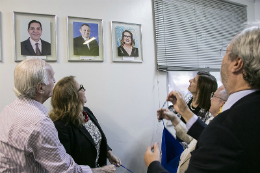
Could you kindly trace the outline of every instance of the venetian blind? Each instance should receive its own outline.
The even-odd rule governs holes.
[[[186,71],[191,70],[199,70],[207,68],[210,71],[219,70],[221,65],[222,59],[219,54],[219,51],[221,47],[230,43],[233,37],[241,31],[243,27],[243,23],[247,21],[247,6],[229,2],[230,1],[216,0],[153,0],[155,26],[156,48],[158,70],[165,71],[169,71],[182,70]]]

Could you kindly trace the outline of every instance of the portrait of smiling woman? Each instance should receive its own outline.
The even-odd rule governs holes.
[[[121,161],[112,153],[112,149],[108,146],[106,137],[101,127],[93,113],[90,109],[83,106],[87,101],[85,94],[85,88],[76,81],[73,76],[68,76],[60,80],[55,86],[53,91],[53,95],[51,99],[52,110],[49,115],[53,122],[58,132],[58,136],[60,141],[63,145],[67,153],[71,155],[75,162],[80,165],[87,165],[92,168],[96,168],[100,167],[106,169],[107,157],[114,168],[114,165],[121,166]]]
[[[126,30],[122,32],[122,37],[120,41],[120,46],[118,48],[118,56],[123,56],[138,57],[138,48],[135,47],[135,40],[133,38],[133,34],[128,30]]]

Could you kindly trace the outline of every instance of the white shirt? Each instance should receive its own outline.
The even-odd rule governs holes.
[[[88,39],[90,38],[86,38],[82,36],[82,38],[86,41],[90,40]],[[89,43],[89,41],[87,44],[87,45],[90,50]]]
[[[41,53],[42,51],[42,44],[41,39],[37,42],[36,42],[30,38],[30,42],[33,48],[35,53],[36,53],[36,45],[34,44],[38,43],[38,47]]]
[[[258,90],[259,89],[251,89],[249,90],[244,90],[236,92],[230,95],[228,99],[224,105],[222,109],[222,113],[223,112],[227,110],[231,108],[230,107],[234,105],[237,101],[246,96]],[[188,131],[189,130],[193,124],[197,121],[198,118],[197,115],[194,114],[190,120],[186,123],[186,127]]]
[[[24,173],[43,172],[55,172],[74,173],[79,172],[92,173],[92,172],[89,166],[80,166],[75,163],[71,156],[67,154],[65,149],[58,139],[58,133],[52,121],[47,114],[47,109],[40,103],[34,100],[27,98],[18,98],[12,103],[6,106],[0,114],[0,172]]]

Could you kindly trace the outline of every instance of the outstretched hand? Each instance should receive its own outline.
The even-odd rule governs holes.
[[[157,119],[160,120],[164,119],[169,120],[171,121],[174,126],[177,126],[180,121],[179,117],[174,113],[168,109],[166,109],[162,108],[162,109],[157,110]]]
[[[144,158],[144,160],[147,168],[149,166],[151,162],[155,161],[159,161],[160,163],[160,152],[159,148],[158,143],[156,143],[152,146],[149,146],[146,151]],[[151,150],[153,149],[154,151]]]
[[[114,155],[110,149],[107,153],[107,157],[108,157],[110,163],[117,166],[118,167],[120,167],[121,164],[121,160]]]
[[[175,110],[182,115],[182,113],[183,113],[188,110],[189,110],[189,109],[182,94],[178,91],[174,90],[176,91],[171,91],[168,95],[166,99],[166,101],[171,101],[173,104]]]
[[[179,92],[175,90],[176,91],[171,91],[168,95],[166,100],[172,102],[175,110],[184,118],[187,123],[192,116],[193,116],[193,112],[191,112],[191,111],[188,107],[182,94]]]

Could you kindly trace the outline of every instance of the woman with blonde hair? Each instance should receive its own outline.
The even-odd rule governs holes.
[[[115,171],[115,165],[120,166],[122,162],[112,153],[112,149],[107,145],[107,141],[105,135],[98,122],[96,118],[90,109],[83,106],[87,101],[85,94],[85,88],[76,81],[73,76],[68,76],[60,80],[55,86],[53,91],[53,95],[51,99],[52,110],[49,115],[54,123],[57,130],[60,141],[65,148],[67,153],[71,155],[75,162],[80,165],[87,165],[92,168],[96,168],[100,167],[105,170],[112,168],[112,166]],[[107,157],[112,165],[106,166]]]

